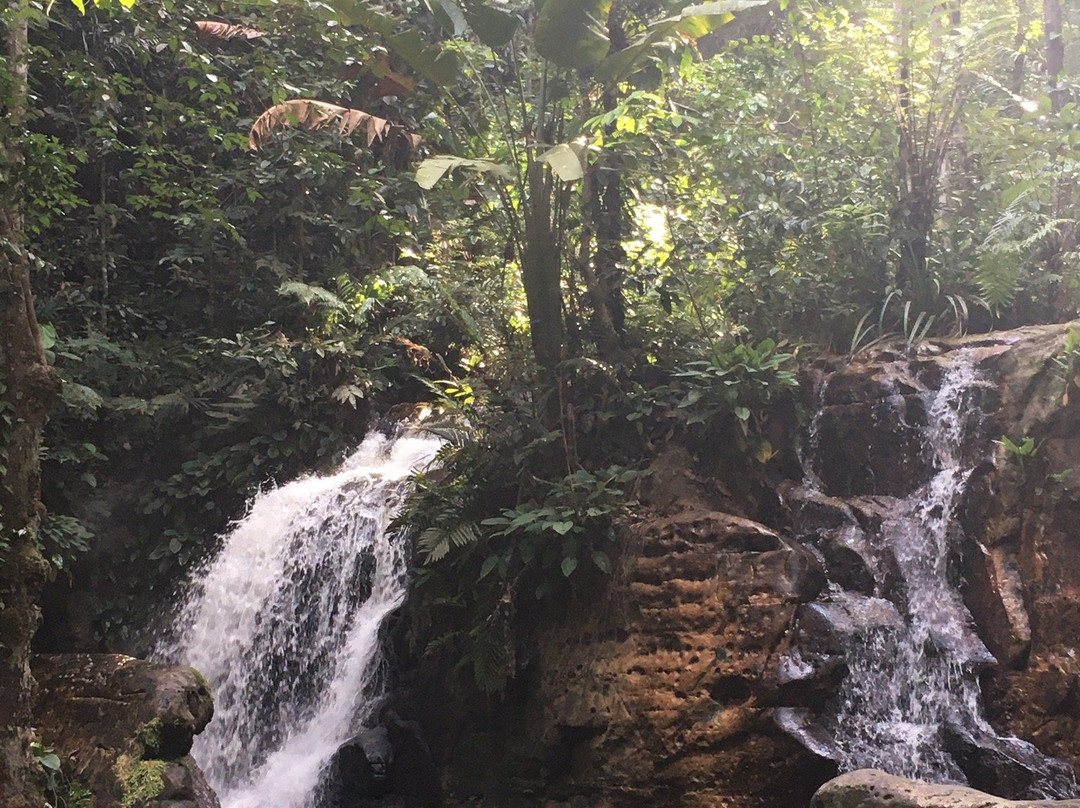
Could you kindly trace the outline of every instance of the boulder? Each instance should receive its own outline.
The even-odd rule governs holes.
[[[95,808],[143,806],[149,808],[189,804],[198,808],[217,808],[218,803],[189,754],[193,739],[207,724],[213,715],[213,701],[207,681],[193,668],[156,663],[114,654],[38,655],[32,667],[39,686],[35,717],[43,744],[54,748],[66,764],[65,775],[87,787],[95,796]]]
[[[430,751],[416,723],[401,720],[393,711],[389,711],[381,725],[363,730],[340,746],[325,770],[317,801],[318,808],[434,808],[440,803],[441,792],[438,774]]]
[[[1063,761],[1045,758],[1032,744],[1010,737],[998,737],[987,728],[963,727],[950,723],[944,727],[944,746],[965,776],[971,786],[1010,799],[1058,799],[1077,795],[1077,786],[1071,766]]]
[[[879,770],[863,769],[836,777],[823,785],[812,797],[810,808],[1047,808],[1052,805],[1056,808],[1080,808],[1080,800],[1072,799],[1052,803],[1030,800],[1013,801],[960,785],[923,783],[891,775]]]

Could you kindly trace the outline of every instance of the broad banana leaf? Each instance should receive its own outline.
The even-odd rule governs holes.
[[[470,28],[482,42],[492,48],[501,48],[510,42],[521,24],[519,17],[511,13],[475,2],[467,2],[464,11],[466,20]]]
[[[381,35],[389,48],[418,73],[440,87],[448,86],[456,80],[460,66],[457,55],[429,42],[417,29],[410,27],[401,29],[401,19],[379,9],[366,0],[328,0],[328,4],[336,13],[342,25],[359,25]]]
[[[556,145],[537,157],[538,161],[548,164],[556,176],[563,182],[574,182],[582,179],[585,174],[587,145],[583,139],[577,141]]]
[[[610,43],[606,26],[612,4],[611,0],[545,0],[536,24],[535,35],[535,46],[540,55],[559,66],[569,68],[587,68],[601,63],[609,51]]]
[[[678,14],[653,23],[639,39],[623,50],[608,56],[598,68],[595,75],[597,80],[606,84],[612,84],[625,79],[639,67],[652,48],[670,37],[683,36],[692,39],[700,38],[733,19],[735,12],[766,4],[770,0],[723,0],[719,2],[713,2],[688,6]]]

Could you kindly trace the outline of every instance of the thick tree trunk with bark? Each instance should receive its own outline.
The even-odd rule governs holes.
[[[18,183],[9,180],[18,173],[23,160],[17,142],[25,116],[28,47],[26,22],[19,0],[2,9],[10,92],[0,103],[4,120],[0,151],[0,171],[9,179],[0,199],[0,804],[7,808],[39,808],[43,803],[42,785],[30,751],[34,682],[29,669],[30,644],[41,617],[37,599],[50,571],[38,548],[37,532],[41,517],[39,449],[41,428],[60,384],[43,354],[30,288],[30,264],[23,245]]]

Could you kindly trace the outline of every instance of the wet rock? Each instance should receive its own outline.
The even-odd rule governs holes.
[[[835,740],[824,728],[821,722],[810,710],[790,707],[780,707],[774,713],[774,720],[779,727],[807,749],[825,761],[831,761],[837,756]]]
[[[1010,553],[1002,547],[988,548],[976,542],[969,542],[964,553],[964,600],[974,619],[980,636],[997,659],[1010,667],[1022,667],[1030,650],[1032,637],[1029,619],[1023,600],[1023,587],[1018,567]]]
[[[565,605],[567,612],[535,620],[535,640],[513,692],[500,706],[497,720],[471,726],[448,725],[441,736],[428,732],[435,750],[453,750],[448,779],[450,792],[506,805],[509,796],[527,794],[529,804],[564,803],[578,796],[591,805],[658,805],[802,808],[821,778],[835,770],[800,746],[771,720],[777,698],[776,661],[788,647],[797,608],[820,594],[826,579],[814,553],[759,523],[714,510],[696,500],[634,524],[622,541],[635,550],[605,593]],[[426,685],[424,698],[447,687]],[[439,707],[415,709],[420,720]]]
[[[396,713],[390,712],[383,720],[394,751],[394,762],[390,773],[391,793],[399,796],[412,808],[434,808],[441,803],[442,792],[438,771],[432,754],[418,722],[402,720]]]
[[[893,604],[884,598],[870,597],[853,593],[837,593],[833,601],[808,603],[800,608],[797,623],[798,647],[814,653],[842,657],[858,638],[872,631],[898,629],[903,626],[903,619]]]
[[[322,788],[323,797],[320,801],[320,808],[365,808],[371,799],[386,796],[390,787],[390,771],[393,761],[393,750],[385,727],[376,727],[362,731],[342,744],[335,753],[329,765],[325,783]]]
[[[1046,804],[1000,798],[975,789],[957,785],[923,783],[894,776],[878,770],[864,769],[842,775],[826,783],[814,794],[809,808],[1047,808]],[[1065,800],[1054,804],[1060,808],[1080,808],[1080,800]]]
[[[441,791],[437,769],[417,723],[404,721],[391,711],[383,720],[383,725],[363,730],[340,746],[324,772],[317,800],[318,808],[391,808],[396,805],[405,808],[434,808],[440,803]]]
[[[928,480],[933,474],[932,458],[925,450],[922,433],[928,417],[920,394],[922,386],[908,371],[905,363],[890,363],[881,359],[867,363],[854,362],[831,375],[824,384],[821,407],[814,420],[811,440],[815,471],[827,494],[836,497],[875,495],[905,496]]]
[[[1050,759],[1043,755],[1031,744],[1015,738],[1001,738],[985,730],[948,724],[944,729],[944,746],[966,777],[972,787],[1009,799],[1060,799],[1076,795],[1077,786],[1071,766],[1063,761]]]
[[[120,655],[75,654],[71,655],[41,655],[34,659],[33,669],[39,688],[35,717],[43,742],[71,761],[70,778],[88,787],[95,794],[95,808],[140,804],[150,808],[167,803],[190,803],[198,808],[217,808],[218,803],[192,759],[188,755],[194,735],[202,731],[213,714],[213,701],[206,681],[191,668],[149,662]]]
[[[862,530],[854,525],[849,524],[839,528],[820,533],[815,542],[824,557],[829,581],[838,585],[844,589],[866,595],[874,595],[878,576],[875,572],[877,565],[874,553],[866,539]]]
[[[844,657],[838,654],[811,653],[796,646],[778,656],[774,677],[777,702],[782,705],[800,705],[820,710],[835,693],[848,671]]]

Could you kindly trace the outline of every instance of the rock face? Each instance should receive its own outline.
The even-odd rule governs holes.
[[[814,598],[826,583],[819,564],[810,552],[760,524],[682,500],[680,510],[637,523],[627,539],[638,549],[615,593],[607,602],[582,604],[559,623],[542,629],[536,659],[523,676],[528,690],[507,700],[497,721],[470,721],[447,715],[442,726],[432,725],[431,717],[446,710],[443,704],[420,705],[434,749],[454,750],[442,763],[450,775],[450,792],[460,798],[481,794],[500,800],[531,793],[555,800],[586,799],[589,805],[628,806],[663,804],[686,806],[803,806],[816,786],[836,770],[776,727],[772,712],[786,683],[773,668],[800,605]]]
[[[733,808],[804,806],[814,789],[836,772],[831,744],[813,720],[823,706],[836,702],[849,670],[844,650],[858,633],[888,632],[903,621],[904,584],[895,554],[873,541],[902,498],[920,489],[941,470],[922,433],[929,417],[924,391],[940,388],[955,349],[964,348],[980,372],[967,402],[983,414],[963,451],[970,474],[957,505],[946,574],[960,588],[972,632],[931,637],[930,653],[955,653],[982,682],[987,715],[996,732],[1030,741],[1042,752],[1080,766],[1080,357],[1064,353],[1069,326],[1052,326],[924,344],[916,354],[878,350],[850,360],[826,360],[811,371],[820,381],[804,402],[817,415],[812,433],[799,437],[816,457],[807,475],[778,482],[778,511],[768,526],[722,512],[709,492],[724,488],[723,480],[701,473],[710,460],[674,446],[660,460],[625,538],[629,551],[607,590],[539,620],[531,650],[518,656],[519,676],[502,703],[456,703],[446,678],[426,681],[412,693],[411,714],[423,723],[452,799],[482,796],[506,803],[624,807],[663,804]],[[957,768],[983,787],[1014,794],[1039,790],[1011,742],[946,725],[939,740]],[[892,793],[892,806],[969,805],[965,802],[924,803],[924,789]],[[1017,445],[1032,436],[1035,449],[1026,455],[992,446],[1004,434]],[[681,460],[693,456],[696,473],[680,473]]]
[[[55,748],[62,760],[70,760],[69,778],[88,788],[95,796],[94,808],[218,808],[218,803],[189,754],[194,734],[201,732],[213,715],[213,701],[206,681],[192,668],[153,663],[119,655],[96,654],[38,655],[32,668],[40,686],[35,716],[43,744]]]
[[[809,808],[1048,808],[1053,805],[1062,808],[1080,808],[1080,800],[1042,801],[1015,801],[999,798],[987,793],[963,786],[930,784],[897,777],[878,770],[864,769],[842,775],[824,784],[815,794]]]

